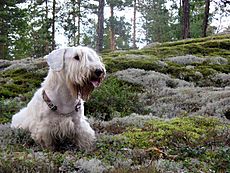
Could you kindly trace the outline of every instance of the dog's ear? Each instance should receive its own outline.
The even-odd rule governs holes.
[[[66,49],[57,49],[59,50],[55,50],[53,51],[49,54],[45,56],[45,60],[46,59],[48,64],[52,70],[57,71],[61,71],[63,69],[64,63],[64,58]]]

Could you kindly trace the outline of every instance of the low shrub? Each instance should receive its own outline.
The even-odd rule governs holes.
[[[121,81],[114,77],[108,77],[104,82],[99,89],[94,91],[91,97],[88,102],[85,103],[85,105],[86,115],[87,115],[98,118],[104,120],[109,120],[113,118],[115,116],[119,116],[123,117],[132,113],[132,112],[141,113],[145,113],[145,110],[143,109],[143,105],[139,102],[137,92],[141,90],[141,88],[137,86],[133,86],[125,82]]]

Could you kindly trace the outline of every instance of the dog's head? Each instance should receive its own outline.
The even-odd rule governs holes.
[[[89,96],[93,89],[99,86],[105,77],[106,72],[105,67],[101,59],[94,50],[87,47],[77,46],[79,47],[71,47],[55,50],[45,57],[49,66],[52,71],[65,76],[65,81],[67,85],[71,91],[72,95],[76,96],[80,96],[82,99],[86,100]]]

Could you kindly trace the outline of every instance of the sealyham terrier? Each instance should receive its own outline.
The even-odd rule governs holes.
[[[100,85],[105,76],[106,72],[105,67],[100,58],[92,49],[85,47],[80,46],[76,47],[72,47],[55,50],[45,57],[50,68],[47,76],[42,84],[41,88],[37,90],[32,99],[25,108],[24,108],[18,113],[13,116],[11,127],[14,128],[22,128],[30,131],[33,139],[45,147],[53,148],[60,141],[66,139],[71,139],[74,144],[83,149],[90,149],[95,140],[95,132],[90,126],[84,114],[84,107],[83,102],[87,100],[93,90]]]

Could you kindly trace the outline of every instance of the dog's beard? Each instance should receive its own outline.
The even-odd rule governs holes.
[[[88,100],[91,94],[95,87],[88,81],[87,82],[87,83],[82,86],[78,85],[76,85],[78,93],[80,96],[84,101]]]
[[[74,82],[67,82],[71,84],[70,85],[69,87],[71,92],[74,97],[79,97],[83,99],[85,101],[87,101],[89,98],[91,94],[96,87],[100,86],[100,85],[104,78],[104,76],[96,77],[98,76],[92,75],[91,76],[83,80],[84,81],[80,83]]]

